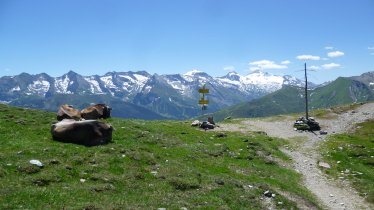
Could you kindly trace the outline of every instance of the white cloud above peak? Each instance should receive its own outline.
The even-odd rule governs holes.
[[[327,56],[331,58],[333,58],[340,57],[344,55],[344,52],[338,51],[335,51],[327,53]]]
[[[250,70],[253,71],[259,70],[272,69],[284,69],[288,68],[288,66],[282,62],[281,64],[278,64],[273,61],[267,60],[260,60],[258,61],[254,61],[249,63],[250,67],[251,65]]]
[[[231,71],[229,72],[234,71],[235,71],[235,67],[233,66],[224,66],[223,69],[225,71]]]
[[[320,66],[324,69],[332,69],[337,68],[342,66],[339,64],[334,63],[330,63],[328,64],[324,64]]]
[[[320,57],[319,56],[307,55],[300,55],[295,57],[299,60],[320,60]]]
[[[370,47],[369,45],[368,50],[374,50],[374,46]]]
[[[335,48],[331,46],[327,46],[323,49],[328,50],[333,50]]]

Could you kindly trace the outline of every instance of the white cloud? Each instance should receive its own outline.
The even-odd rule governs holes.
[[[370,55],[374,55],[374,53],[370,53]]]
[[[331,46],[327,46],[323,49],[328,50],[333,50],[335,48]]]
[[[318,70],[322,68],[318,66],[317,66],[310,66],[309,69],[312,70]]]
[[[335,52],[331,52],[327,53],[328,57],[334,58],[343,56],[344,54],[344,52],[338,51],[333,51]]]
[[[288,68],[288,66],[283,64],[277,64],[273,61],[265,60],[261,60],[257,61],[254,61],[249,63],[250,67],[251,65],[250,70],[253,71],[257,70],[274,69],[284,69]]]
[[[328,58],[320,58],[325,61],[330,59]]]
[[[298,60],[320,60],[320,57],[319,56],[307,55],[300,55],[296,57]]]
[[[285,60],[281,62],[281,64],[286,65],[290,64],[291,62],[289,60]]]
[[[337,68],[341,66],[342,65],[334,63],[330,63],[328,64],[324,64],[320,66],[324,69],[332,69]]]
[[[235,67],[233,66],[226,66],[222,68],[224,69],[222,70],[229,71],[235,71]]]
[[[374,46],[372,47],[368,47],[368,50],[374,50]]]

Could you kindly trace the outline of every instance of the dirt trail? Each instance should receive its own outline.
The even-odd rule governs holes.
[[[374,209],[374,207],[365,201],[350,185],[348,181],[340,180],[334,180],[326,176],[322,170],[318,167],[317,163],[320,159],[320,155],[317,149],[320,142],[325,140],[326,136],[336,133],[345,133],[353,129],[356,123],[363,122],[368,119],[374,119],[374,103],[367,103],[355,109],[332,117],[331,119],[315,119],[320,123],[322,130],[327,131],[328,135],[321,135],[317,133],[293,131],[292,127],[294,118],[289,117],[283,120],[273,121],[251,119],[241,122],[240,125],[234,124],[223,124],[215,130],[220,131],[239,131],[243,132],[252,131],[264,131],[270,136],[288,139],[295,139],[295,141],[302,139],[303,141],[300,145],[293,149],[285,148],[281,150],[286,153],[294,160],[293,168],[304,176],[304,184],[320,201],[327,209]]]

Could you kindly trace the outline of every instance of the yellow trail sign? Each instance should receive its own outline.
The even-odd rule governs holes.
[[[209,89],[203,88],[202,88],[198,90],[199,92],[200,93],[205,94],[209,93]]]
[[[199,104],[203,105],[208,104],[209,104],[209,100],[201,99],[200,101],[199,99]]]

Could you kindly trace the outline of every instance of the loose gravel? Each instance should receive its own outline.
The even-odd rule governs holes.
[[[372,205],[368,203],[351,187],[349,182],[344,180],[337,180],[327,177],[320,167],[318,167],[318,162],[321,158],[318,150],[318,145],[330,135],[340,133],[346,133],[354,130],[357,123],[363,122],[369,119],[374,119],[374,103],[366,103],[353,110],[340,114],[335,114],[329,119],[316,119],[320,124],[322,130],[327,131],[327,135],[320,135],[319,132],[310,132],[294,131],[293,128],[294,117],[285,117],[285,119],[274,121],[263,119],[250,119],[240,122],[240,124],[221,124],[215,131],[238,131],[242,132],[255,131],[265,131],[269,136],[293,140],[301,141],[297,146],[282,148],[282,151],[289,155],[294,161],[292,166],[295,170],[303,175],[304,179],[304,184],[320,201],[323,206],[327,209],[374,209]]]

